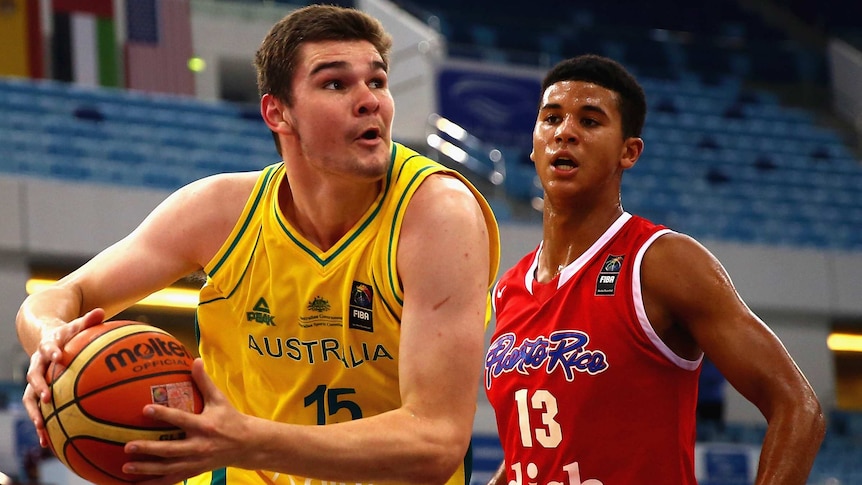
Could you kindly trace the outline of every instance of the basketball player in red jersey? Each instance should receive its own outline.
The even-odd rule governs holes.
[[[494,293],[497,323],[486,358],[484,386],[495,411],[505,460],[490,484],[585,485],[696,484],[694,463],[695,419],[698,374],[703,356],[707,354],[733,386],[762,412],[768,423],[755,484],[804,484],[826,430],[817,396],[778,338],[741,300],[720,262],[696,240],[623,211],[621,204],[621,174],[636,163],[645,145],[640,134],[647,110],[643,90],[624,68],[610,59],[589,55],[562,61],[547,74],[533,135],[532,158],[545,193],[542,242],[498,280]]]

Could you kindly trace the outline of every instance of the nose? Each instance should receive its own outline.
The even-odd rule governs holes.
[[[571,117],[566,116],[558,125],[555,134],[555,141],[558,143],[573,143],[577,141],[576,121]]]
[[[361,85],[359,88],[355,111],[357,115],[365,115],[375,113],[378,109],[380,105],[380,101],[375,93],[375,91],[366,85]]]

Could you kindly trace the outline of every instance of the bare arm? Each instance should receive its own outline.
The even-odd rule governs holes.
[[[762,446],[756,484],[778,483],[804,485],[825,433],[825,424],[819,402],[812,388],[778,338],[747,306],[739,296],[725,270],[709,251],[689,237],[681,235],[666,235],[657,240],[645,256],[643,265],[645,304],[651,320],[665,340],[679,353],[689,357],[699,347],[716,365],[731,385],[756,406],[767,420],[768,429]]]
[[[152,483],[170,483],[205,470],[228,465],[249,469],[260,469],[339,482],[383,482],[444,483],[464,459],[471,435],[483,346],[485,308],[489,283],[489,235],[477,202],[461,183],[447,177],[434,176],[424,182],[411,201],[404,222],[398,256],[399,271],[405,291],[399,356],[401,407],[376,416],[327,426],[304,426],[271,422],[238,414],[204,378],[206,406],[199,417],[171,409],[153,407],[156,418],[185,427],[188,439],[176,442],[134,442],[128,449],[174,458],[168,461],[130,464],[139,473],[170,474]]]
[[[41,418],[33,394],[49,399],[49,390],[44,380],[44,372],[49,362],[59,356],[60,350],[70,338],[84,328],[98,324],[156,290],[163,288],[201,267],[221,244],[239,214],[255,180],[245,173],[241,178],[215,177],[193,183],[171,195],[150,214],[137,229],[49,288],[26,298],[19,309],[16,319],[16,327],[21,345],[32,356],[28,376],[29,387],[23,399],[29,415],[41,431]]]

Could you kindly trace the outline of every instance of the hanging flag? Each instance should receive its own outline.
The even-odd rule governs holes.
[[[53,78],[58,80],[93,86],[108,86],[115,87],[120,85],[120,69],[114,22],[113,0],[52,0],[53,21],[52,56]]]
[[[44,77],[42,42],[42,31],[40,21],[39,0],[0,0],[0,75],[36,78]]]
[[[192,39],[189,0],[127,0],[126,5],[127,35],[125,50],[127,88],[155,92],[194,95],[194,76],[188,67],[188,62],[192,55]]]

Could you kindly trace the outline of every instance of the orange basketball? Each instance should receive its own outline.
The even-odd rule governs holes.
[[[113,321],[85,329],[68,342],[61,358],[47,368],[46,379],[52,390],[51,403],[40,403],[52,451],[68,468],[81,477],[96,484],[119,484],[140,481],[151,477],[125,474],[120,470],[123,464],[136,458],[123,452],[124,444],[133,440],[171,440],[185,437],[181,430],[167,424],[145,417],[142,412],[144,405],[154,403],[201,413],[203,400],[191,377],[192,354],[174,337],[164,330],[149,325],[131,321]]]

